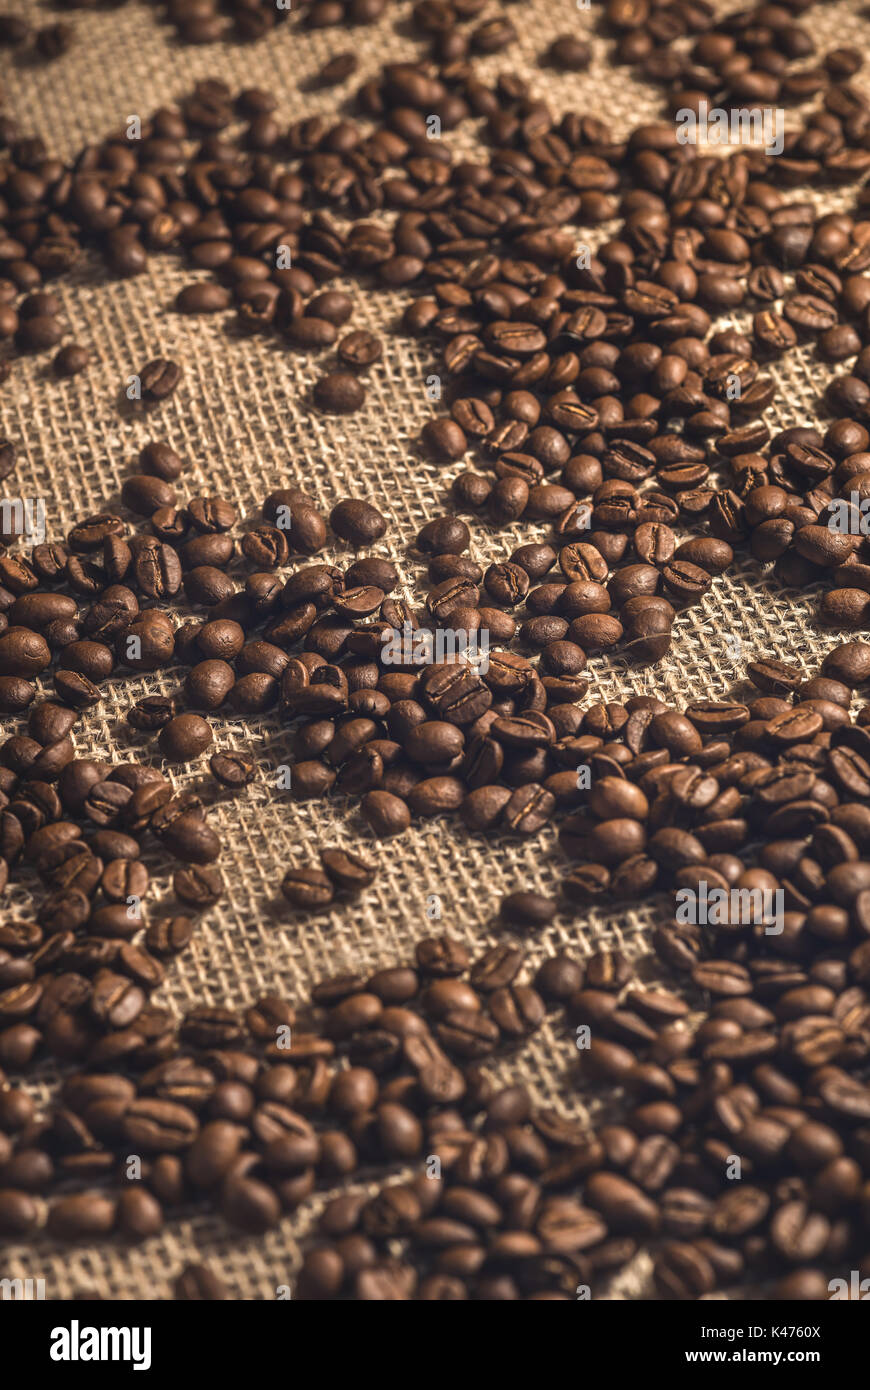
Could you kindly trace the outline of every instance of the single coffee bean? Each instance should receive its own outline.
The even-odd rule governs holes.
[[[329,519],[331,527],[339,537],[357,547],[371,544],[385,534],[386,522],[379,512],[367,502],[349,499],[338,504],[331,513]]]
[[[334,887],[329,877],[323,872],[313,869],[290,869],[285,875],[281,885],[281,892],[285,899],[293,907],[306,910],[315,910],[329,905],[334,895]]]
[[[196,714],[183,714],[174,716],[160,731],[159,742],[161,750],[167,758],[173,761],[188,761],[200,755],[212,742],[212,732],[207,722]]]
[[[182,376],[182,368],[176,363],[167,359],[152,359],[140,370],[139,377],[142,399],[154,402],[165,399],[175,391]]]
[[[90,360],[90,353],[83,345],[71,344],[59,350],[54,360],[53,367],[57,376],[66,379],[78,375],[88,367]]]
[[[318,379],[313,388],[313,398],[315,406],[324,413],[335,414],[349,414],[359,410],[365,400],[365,390],[357,377],[349,372],[338,371],[329,373]]]
[[[503,921],[516,926],[537,928],[547,925],[554,917],[556,910],[556,903],[551,899],[539,893],[518,891],[503,897],[500,907],[500,915]]]
[[[249,785],[253,779],[255,770],[253,760],[239,753],[222,754],[218,753],[210,757],[209,766],[212,774],[220,784],[230,789],[236,789]]]

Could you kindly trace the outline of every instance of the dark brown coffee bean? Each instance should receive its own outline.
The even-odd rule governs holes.
[[[68,1240],[93,1239],[111,1232],[115,1224],[117,1212],[116,1202],[98,1193],[87,1192],[64,1197],[53,1204],[49,1212],[48,1229],[57,1239]]]
[[[176,296],[175,307],[179,312],[187,314],[202,314],[218,312],[229,308],[232,302],[232,294],[229,289],[211,282],[198,282],[184,287]]]
[[[185,694],[189,702],[195,709],[214,710],[219,709],[226,699],[235,682],[235,675],[233,669],[227,662],[218,660],[209,660],[196,663],[190,671],[185,681]]]
[[[327,875],[339,891],[354,892],[371,885],[376,875],[375,867],[359,856],[348,851],[338,850],[320,850],[321,863]]]
[[[386,522],[379,512],[367,502],[356,500],[346,500],[338,504],[331,513],[329,519],[331,527],[339,537],[355,546],[370,545],[386,532]]]
[[[88,367],[90,360],[90,353],[83,345],[71,344],[59,350],[54,360],[53,368],[57,376],[67,379],[79,374]]]
[[[159,739],[161,750],[165,756],[173,761],[188,761],[200,755],[212,742],[212,732],[207,722],[196,714],[182,714],[174,717],[161,729]]]
[[[291,869],[286,873],[281,885],[281,891],[286,900],[294,907],[307,910],[315,910],[329,905],[334,895],[333,883],[326,874],[314,869]]]
[[[233,753],[223,754],[219,753],[212,756],[209,761],[209,766],[213,776],[222,785],[230,789],[236,789],[249,785],[254,777],[255,769],[253,761],[241,753]]]
[[[124,1115],[122,1126],[126,1140],[136,1146],[139,1153],[168,1153],[181,1151],[188,1147],[195,1139],[199,1126],[195,1114],[186,1106],[163,1100],[140,1099],[133,1102]]]
[[[212,905],[219,900],[222,892],[222,883],[219,873],[205,864],[194,861],[177,870],[173,876],[173,889],[179,900],[189,907],[205,908]]]
[[[182,375],[182,368],[176,363],[167,359],[154,359],[146,364],[139,374],[142,399],[148,401],[159,401],[165,399],[176,390]]]
[[[152,441],[145,445],[139,455],[139,464],[143,473],[148,473],[167,482],[172,482],[183,473],[183,464],[178,454],[168,444],[157,441]]]
[[[223,1301],[229,1296],[225,1284],[217,1274],[202,1264],[190,1263],[185,1266],[174,1281],[174,1295],[177,1300],[188,1301]]]
[[[24,627],[11,626],[4,632],[0,633],[0,676],[22,677],[26,679],[38,675],[50,664],[51,656],[47,643],[39,634]]]
[[[317,409],[330,414],[350,414],[360,409],[365,399],[365,389],[355,375],[347,372],[332,372],[320,378],[313,387],[313,399]]]

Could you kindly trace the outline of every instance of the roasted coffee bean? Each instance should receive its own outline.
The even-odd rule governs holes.
[[[184,1105],[162,1100],[141,1099],[133,1102],[124,1115],[122,1125],[125,1137],[130,1142],[138,1146],[141,1153],[166,1153],[177,1152],[188,1147],[195,1138],[199,1127],[195,1114]]]
[[[145,934],[145,941],[148,949],[158,956],[172,956],[184,950],[192,938],[194,925],[190,919],[182,916],[158,919],[150,923]]]
[[[39,634],[24,627],[11,626],[0,634],[0,676],[20,677],[27,679],[38,675],[50,664],[51,656],[47,643]]]
[[[229,1296],[225,1284],[217,1274],[202,1264],[190,1263],[185,1266],[174,1281],[174,1295],[177,1300],[188,1301],[223,1301]]]
[[[53,368],[57,376],[66,379],[78,375],[88,367],[90,360],[90,354],[87,348],[78,344],[69,344],[58,351],[53,363]]]
[[[212,732],[207,722],[199,716],[194,714],[177,715],[161,728],[159,739],[161,750],[165,756],[173,761],[188,761],[200,755],[212,742]]]
[[[52,1235],[61,1240],[76,1240],[93,1239],[111,1232],[115,1224],[117,1213],[116,1202],[99,1194],[88,1192],[64,1197],[53,1204],[49,1212],[48,1227]]]
[[[853,209],[825,215],[791,191],[802,181],[858,182],[866,171],[858,50],[832,49],[814,69],[799,4],[725,19],[621,0],[605,6],[616,60],[667,86],[768,103],[821,96],[823,112],[796,122],[778,161],[756,149],[724,161],[684,160],[665,129],[648,124],[615,143],[604,122],[579,112],[553,117],[520,75],[468,78],[467,53],[497,53],[516,36],[512,19],[480,15],[480,0],[417,4],[408,22],[428,43],[428,61],[386,64],[338,121],[303,112],[283,135],[270,94],[203,79],[177,109],[158,108],[136,150],[109,141],[62,162],[9,127],[0,214],[0,335],[20,350],[57,348],[63,299],[41,283],[72,268],[85,241],[126,277],[169,249],[222,282],[189,284],[176,301],[182,313],[237,308],[238,324],[307,351],[336,347],[311,391],[316,410],[343,415],[365,404],[361,373],[384,356],[378,339],[345,329],[354,304],[336,278],[363,272],[414,296],[401,325],[435,341],[446,411],[422,428],[423,451],[440,467],[477,455],[448,491],[462,515],[485,507],[491,525],[549,522],[553,544],[516,537],[480,564],[466,520],[438,515],[415,530],[432,592],[422,600],[388,559],[367,555],[348,567],[286,564],[327,544],[326,524],[312,499],[291,485],[273,492],[235,545],[236,505],[221,496],[175,497],[183,462],[169,445],[147,444],[121,487],[125,512],[71,516],[66,546],[50,539],[19,552],[14,510],[0,563],[0,707],[31,713],[0,753],[0,892],[24,870],[40,879],[32,916],[0,925],[0,1066],[21,1071],[43,1055],[74,1069],[41,1110],[16,1084],[0,1088],[0,1227],[11,1234],[148,1236],[191,1200],[252,1234],[266,1232],[324,1181],[435,1153],[444,1175],[340,1194],[326,1208],[294,1294],[342,1300],[564,1300],[649,1245],[656,1294],[694,1300],[761,1276],[789,1297],[827,1296],[826,1270],[858,1246],[870,1106],[865,1080],[870,874],[870,715],[857,709],[870,664],[860,639],[832,651],[820,674],[778,661],[776,644],[745,655],[758,698],[691,691],[676,709],[652,695],[581,705],[598,658],[654,663],[682,639],[674,608],[703,601],[740,549],[799,592],[823,580],[820,621],[862,635],[870,594],[858,514],[868,459],[867,238],[860,188]],[[217,839],[195,798],[141,766],[73,756],[110,676],[183,665],[177,692],[131,695],[127,723],[177,763],[209,750],[213,786],[245,787],[254,759],[214,750],[205,710],[293,722],[291,797],[350,795],[377,838],[409,832],[411,817],[457,813],[474,835],[540,835],[552,817],[571,864],[563,875],[563,910],[704,886],[738,890],[721,921],[657,923],[646,948],[689,989],[653,987],[655,963],[593,943],[585,964],[547,956],[528,985],[520,945],[504,935],[475,962],[453,937],[421,942],[412,966],[335,977],[299,1001],[304,1031],[278,995],[235,1014],[217,1004],[194,1007],[180,1025],[146,998],[193,932],[190,918],[136,919],[126,909],[149,888],[140,850],[177,856],[172,888],[181,903],[206,910],[222,892]],[[542,1022],[546,1004],[567,1001],[568,1027],[591,1023],[580,1078],[607,1106],[615,1082],[628,1096],[617,1121],[581,1127],[537,1108],[521,1085],[498,1092],[476,1063],[520,1042]],[[760,417],[778,388],[758,363],[812,337],[820,361],[852,363],[824,389],[831,424],[770,432]],[[374,868],[352,845],[285,872],[284,899],[321,910],[372,884]],[[184,42],[262,38],[281,21],[266,5],[180,5],[169,14]],[[500,928],[549,931],[557,905],[521,868],[497,908]],[[382,489],[332,508],[334,537],[364,551],[387,535]],[[389,630],[488,637],[479,657],[389,659]],[[452,162],[426,131],[431,110],[447,129],[478,116],[493,159]],[[110,1183],[121,1144],[146,1152],[143,1191],[55,1193],[55,1182]],[[384,0],[325,0],[303,16],[315,29],[378,19]],[[586,37],[549,36],[541,61],[572,72],[589,65]],[[139,396],[154,403],[176,389],[182,368],[158,358],[139,373]],[[587,264],[575,263],[570,227],[616,223]],[[753,1170],[739,1193],[719,1193],[714,1180],[734,1149]],[[780,933],[754,917],[754,891],[783,893]],[[179,1276],[179,1297],[224,1296],[196,1266]],[[56,354],[56,374],[78,372],[88,358],[75,345]],[[214,608],[210,623],[170,619],[169,604]],[[339,53],[316,80],[344,81],[354,59]],[[42,28],[36,48],[60,53],[66,31]],[[0,38],[23,43],[27,25],[4,19]],[[0,475],[12,472],[16,451],[2,442]],[[56,698],[34,698],[49,668]],[[750,305],[740,330],[720,316]],[[294,266],[269,269],[287,242]]]
[[[143,473],[147,473],[170,483],[180,476],[183,471],[183,464],[181,458],[169,444],[159,441],[152,441],[145,445],[139,455],[139,464]]]
[[[239,753],[233,753],[223,754],[219,753],[212,756],[209,761],[209,766],[213,776],[222,785],[231,789],[236,789],[249,785],[255,774],[254,762],[248,757]]]
[[[140,386],[142,399],[155,402],[165,399],[176,390],[182,375],[182,368],[176,363],[167,359],[154,359],[146,364],[139,373]]]
[[[344,415],[352,413],[360,409],[365,400],[365,390],[357,377],[351,373],[338,371],[329,373],[318,380],[313,387],[313,400],[316,407],[324,413]]]
[[[377,870],[359,855],[344,850],[320,850],[321,863],[327,875],[339,891],[354,892],[369,886],[374,880]]]
[[[226,661],[216,660],[207,660],[198,663],[190,669],[185,681],[185,694],[189,703],[194,709],[215,710],[221,707],[235,684],[235,674],[232,667]]]
[[[334,895],[333,883],[325,873],[314,869],[290,869],[285,875],[281,885],[281,891],[286,900],[294,907],[309,910],[315,910],[329,905]]]
[[[370,504],[363,501],[347,500],[338,504],[330,514],[330,524],[337,535],[355,546],[369,545],[382,536],[386,530],[386,523],[380,513]]]

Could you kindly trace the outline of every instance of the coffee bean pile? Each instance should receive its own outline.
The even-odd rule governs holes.
[[[703,0],[671,3],[654,0],[606,0],[601,28],[617,38],[611,53],[614,63],[635,66],[643,80],[660,84],[670,91],[680,88],[724,98],[724,106],[755,102],[763,105],[796,104],[825,89],[827,75],[847,79],[858,69],[851,50],[835,50],[823,68],[793,69],[791,63],[813,59],[817,48],[811,30],[815,0],[788,0],[782,4],[758,4],[717,16],[715,8]],[[675,46],[677,40],[693,39],[687,52]],[[798,22],[806,14],[807,24]]]
[[[283,130],[269,93],[203,81],[179,109],[158,109],[135,141],[114,135],[66,166],[4,116],[0,129],[0,335],[19,351],[52,352],[59,377],[87,369],[87,349],[63,342],[59,298],[43,286],[95,248],[119,277],[147,273],[150,255],[172,253],[213,278],[186,285],[175,304],[183,314],[236,312],[233,324],[307,354],[334,352],[311,392],[315,410],[343,416],[361,408],[384,345],[352,324],[353,299],[329,284],[343,274],[409,294],[401,329],[435,344],[446,410],[422,429],[421,449],[448,474],[454,510],[502,527],[526,520],[551,529],[485,569],[468,556],[472,533],[462,515],[436,515],[412,540],[430,587],[420,607],[402,595],[397,567],[369,551],[388,531],[376,499],[342,498],[326,516],[298,486],[273,491],[247,530],[227,498],[176,494],[186,464],[167,441],[151,440],[122,486],[121,508],[76,520],[63,541],[0,553],[0,709],[22,723],[0,747],[0,892],[14,873],[42,882],[33,918],[0,924],[0,1235],[144,1239],[191,1204],[220,1211],[232,1227],[263,1234],[320,1187],[339,1187],[306,1254],[296,1294],[314,1299],[576,1299],[650,1246],[658,1295],[682,1299],[756,1282],[788,1298],[825,1298],[829,1276],[866,1260],[870,1150],[870,955],[870,706],[852,713],[853,694],[870,684],[870,644],[838,646],[813,680],[781,661],[751,661],[746,700],[578,704],[589,691],[588,658],[616,651],[649,665],[668,652],[677,608],[700,601],[742,547],[797,588],[831,576],[821,614],[836,627],[865,627],[870,590],[863,535],[830,527],[835,501],[863,499],[868,447],[868,240],[861,192],[851,214],[820,216],[793,188],[856,183],[868,170],[868,104],[850,85],[862,55],[838,48],[818,65],[800,0],[717,21],[707,5],[612,0],[604,13],[620,59],[663,84],[671,113],[702,102],[820,103],[774,158],[753,147],[717,159],[677,141],[672,120],[616,140],[606,122],[571,111],[559,120],[511,73],[481,83],[468,55],[499,52],[516,36],[512,20],[461,0],[416,5],[412,20],[431,61],[391,64],[357,91],[352,118],[304,117]],[[269,995],[242,1012],[199,1004],[178,1020],[151,998],[222,888],[219,841],[196,794],[176,790],[147,754],[181,765],[208,757],[212,795],[242,791],[257,775],[251,755],[214,752],[211,722],[223,712],[293,726],[292,797],[351,796],[376,840],[402,834],[414,819],[456,813],[472,832],[527,837],[558,821],[564,911],[705,889],[783,895],[781,932],[741,906],[712,922],[675,920],[653,932],[649,957],[550,955],[530,977],[521,939],[553,921],[558,900],[520,886],[500,903],[497,945],[476,959],[446,936],[420,942],[413,963],[322,981],[301,1004]],[[603,1109],[593,1123],[538,1110],[524,1086],[497,1087],[485,1066],[513,1055],[557,1006],[580,1041],[578,1087]],[[72,735],[114,676],[188,668],[179,689],[131,704],[126,720],[143,760],[77,758]],[[764,367],[802,341],[827,365],[856,360],[825,392],[832,424],[771,433],[762,418],[776,391]],[[291,909],[317,911],[369,888],[378,869],[367,853],[321,846],[316,864],[290,866],[280,890]],[[283,15],[268,4],[178,2],[165,8],[183,39],[260,38]],[[394,658],[391,636],[425,631],[487,638],[487,662]],[[151,410],[184,385],[183,363],[157,357],[138,367],[139,399]],[[432,115],[446,131],[477,117],[489,160],[458,160],[427,128]],[[376,20],[384,3],[319,1],[302,12],[313,27]],[[174,859],[174,909],[149,921],[143,912],[154,854]],[[13,1080],[48,1056],[65,1066],[59,1093],[42,1108]],[[541,55],[546,66],[583,71],[590,51],[566,34]],[[178,1275],[178,1298],[223,1297],[220,1281],[195,1264]],[[332,539],[357,553],[348,565],[311,562]],[[583,255],[568,228],[613,224]],[[317,81],[346,81],[355,65],[339,54]],[[0,440],[0,478],[14,471],[15,444]],[[716,321],[749,309],[745,332]]]
[[[595,591],[532,592],[531,612],[567,617],[586,652],[624,645],[633,660],[653,661],[667,650],[674,606],[697,601],[732,557],[728,549],[683,552],[668,532],[703,527],[726,547],[745,547],[791,586],[833,578],[821,616],[837,628],[860,627],[867,615],[862,536],[829,530],[830,502],[859,491],[867,457],[865,348],[869,248],[861,213],[824,215],[789,194],[793,185],[855,182],[867,171],[870,154],[863,148],[870,107],[848,82],[862,62],[858,51],[834,50],[817,69],[793,68],[816,53],[813,38],[795,19],[808,5],[763,6],[715,24],[706,6],[611,5],[606,15],[646,77],[657,64],[672,110],[697,108],[700,99],[800,103],[821,95],[823,106],[786,134],[778,157],[751,146],[719,159],[677,142],[674,123],[645,125],[620,142],[603,121],[569,112],[558,121],[522,80],[506,75],[488,88],[448,43],[467,14],[460,7],[418,6],[414,23],[447,53],[431,64],[391,64],[356,93],[357,120],[304,117],[282,132],[270,94],[251,88],[235,98],[220,81],[203,81],[179,110],[161,108],[134,141],[122,135],[88,149],[69,170],[6,120],[0,243],[2,325],[22,348],[55,347],[62,333],[41,282],[72,267],[86,245],[97,244],[118,276],[147,272],[149,253],[173,252],[219,278],[190,285],[177,298],[182,313],[235,310],[248,332],[278,332],[297,351],[336,348],[339,363],[313,386],[314,408],[339,415],[360,409],[367,394],[359,373],[379,363],[382,344],[363,331],[342,332],[353,310],[347,294],[318,287],[346,272],[414,293],[402,329],[438,343],[450,414],[427,424],[421,444],[433,460],[452,469],[473,447],[488,471],[464,470],[450,482],[454,506],[499,526],[522,520],[552,523],[557,547],[591,545],[576,568],[569,551],[567,582],[615,578],[619,604]],[[800,427],[772,437],[761,416],[776,394],[763,366],[801,342],[813,343],[826,364],[857,356],[852,373],[831,383],[825,404],[837,417],[825,433]],[[492,149],[488,164],[454,161],[447,143],[427,138],[430,113],[448,130],[476,116]],[[159,402],[180,383],[180,364],[157,360],[140,371],[142,399]],[[620,228],[583,257],[567,225],[596,228],[617,218]],[[61,376],[86,367],[87,351],[71,345],[57,359]],[[688,56],[672,55],[679,20],[699,36]],[[717,316],[751,310],[751,331],[714,327]],[[640,621],[622,606],[641,594],[660,600]],[[8,440],[0,451],[7,471],[14,456]]]
[[[348,1191],[328,1204],[300,1274],[299,1296],[321,1298],[575,1298],[652,1243],[658,1294],[685,1299],[749,1280],[771,1281],[784,1298],[825,1297],[829,1269],[864,1258],[870,1094],[863,1079],[870,1045],[867,936],[870,929],[870,706],[851,719],[852,689],[870,682],[870,644],[850,643],[832,651],[820,676],[806,683],[785,663],[758,660],[748,670],[760,696],[747,705],[695,704],[682,713],[645,700],[588,709],[584,750],[595,768],[586,809],[562,821],[563,846],[582,861],[564,885],[570,899],[588,904],[615,885],[635,898],[655,884],[784,893],[782,932],[769,935],[756,915],[731,910],[714,927],[676,922],[656,929],[647,963],[604,949],[582,962],[560,952],[545,959],[531,982],[524,979],[522,943],[509,933],[472,963],[464,946],[445,937],[420,942],[414,965],[324,980],[301,1009],[269,996],[239,1015],[222,1007],[194,1006],[179,1023],[147,998],[164,977],[160,960],[184,948],[193,927],[189,918],[165,918],[147,927],[126,906],[149,886],[137,839],[146,828],[184,862],[174,877],[175,896],[197,909],[216,901],[215,840],[198,811],[154,770],[130,764],[111,770],[57,752],[74,714],[46,701],[31,716],[51,755],[35,781],[19,770],[2,818],[6,862],[15,825],[24,855],[55,888],[34,921],[0,926],[0,1062],[17,1073],[45,1052],[78,1064],[44,1114],[23,1089],[7,1081],[0,1091],[0,1227],[5,1235],[90,1239],[116,1231],[137,1240],[161,1230],[165,1213],[196,1200],[217,1206],[231,1224],[253,1233],[267,1231],[322,1183],[334,1185],[385,1167],[426,1165],[423,1173],[370,1194]],[[568,1026],[591,1030],[577,1080],[616,1111],[596,1128],[536,1111],[524,1087],[496,1090],[481,1066],[529,1037],[544,1021],[548,1004],[564,1006]],[[324,850],[320,877],[297,875],[297,888],[318,903],[372,881],[359,855]],[[553,903],[521,890],[502,902],[502,922],[529,932],[553,918]],[[132,1148],[144,1160],[141,1180],[121,1176]],[[182,1278],[180,1296],[218,1296],[202,1278],[191,1293]],[[745,1180],[731,1187],[725,1168],[737,1157]],[[676,978],[677,990],[641,983],[646,976]]]
[[[642,1248],[652,1247],[654,1288],[661,1298],[691,1299],[749,1281],[787,1299],[826,1299],[833,1268],[866,1267],[870,1094],[865,1081],[870,1036],[870,950],[870,739],[866,708],[850,720],[852,689],[870,680],[870,645],[851,642],[831,652],[820,676],[806,682],[784,662],[754,661],[748,670],[760,696],[747,706],[692,706],[685,714],[650,705],[591,707],[586,718],[599,729],[597,774],[588,798],[591,816],[570,817],[562,826],[566,848],[584,861],[565,887],[584,904],[606,890],[613,866],[636,897],[656,880],[643,874],[652,857],[677,887],[784,893],[782,931],[768,935],[759,919],[739,908],[709,927],[676,923],[655,931],[651,960],[630,965],[619,952],[601,951],[582,962],[560,952],[544,961],[531,984],[522,983],[522,947],[509,935],[471,966],[464,949],[446,939],[420,944],[416,971],[435,977],[418,997],[414,971],[381,972],[403,985],[399,995],[356,977],[316,989],[354,1032],[341,1100],[353,1133],[373,1145],[393,1144],[425,1170],[371,1191],[343,1192],[326,1206],[296,1286],[298,1298],[375,1300],[574,1299],[582,1288],[594,1294]],[[569,1026],[591,1030],[578,1078],[585,1093],[622,1097],[622,1110],[594,1128],[536,1108],[524,1086],[493,1090],[479,1072],[501,1043],[528,1037],[552,1003],[563,1004]],[[553,917],[549,900],[522,891],[504,900],[502,919],[529,930]],[[375,1099],[379,1092],[417,1101],[416,1121],[388,1134]],[[639,983],[644,965],[681,981],[677,991]],[[741,1182],[726,1180],[734,1160],[740,1160]]]
[[[138,1240],[161,1229],[164,1209],[195,1201],[217,1202],[230,1224],[258,1234],[268,1229],[312,1192],[316,1181],[348,1179],[360,1165],[407,1163],[423,1153],[423,1141],[450,1134],[453,1107],[476,1112],[493,1094],[472,1060],[490,1054],[501,1039],[514,1043],[540,1025],[547,1007],[583,980],[581,968],[555,956],[533,986],[515,983],[525,954],[517,943],[504,942],[471,964],[464,948],[444,937],[420,942],[414,966],[382,970],[369,979],[350,976],[326,980],[314,989],[310,1005],[300,1015],[276,998],[261,999],[239,1019],[225,1009],[194,1008],[177,1034],[141,1033],[136,1046],[68,1079],[50,1116],[42,1120],[23,1091],[7,1085],[0,1093],[2,1107],[0,1227],[6,1235],[30,1236],[44,1227],[59,1239],[86,1239],[116,1231]],[[124,1183],[120,1193],[76,1192],[45,1201],[57,1183],[111,1181],[122,1152],[133,1146],[143,1161],[142,1183]],[[580,1136],[551,1115],[549,1124],[559,1146]],[[609,956],[589,963],[590,979],[605,978],[612,968]],[[293,1026],[293,1044],[282,1050],[274,1035]],[[116,1071],[122,1056],[135,1081]],[[362,1258],[359,1271],[376,1262]],[[468,984],[458,979],[470,968]]]
[[[861,1078],[869,1046],[867,992],[870,864],[860,857],[870,843],[870,734],[848,717],[851,687],[870,678],[870,646],[851,644],[835,650],[805,698],[792,705],[766,694],[766,709],[719,708],[717,729],[705,728],[712,765],[686,717],[670,710],[643,721],[645,731],[663,716],[683,747],[645,751],[628,717],[607,744],[616,772],[597,781],[589,799],[606,817],[621,811],[621,839],[629,851],[646,802],[640,781],[659,771],[658,800],[700,811],[725,795],[709,845],[687,830],[659,831],[657,846],[680,884],[784,891],[784,931],[772,936],[738,913],[713,930],[676,924],[653,935],[657,968],[684,977],[681,993],[643,986],[620,953],[602,950],[584,962],[557,953],[523,984],[523,946],[508,935],[472,964],[464,947],[444,937],[420,942],[414,965],[322,981],[302,1012],[265,998],[239,1018],[226,1009],[195,1007],[174,1032],[168,1019],[142,1007],[143,992],[98,966],[91,982],[71,970],[55,977],[35,1015],[39,1024],[77,1035],[92,1072],[70,1077],[49,1120],[38,1120],[25,1093],[9,1085],[1,1094],[6,1146],[0,1219],[7,1233],[89,1238],[115,1230],[138,1239],[161,1228],[164,1208],[197,1198],[217,1202],[230,1222],[254,1233],[268,1229],[323,1181],[349,1180],[361,1165],[427,1162],[426,1174],[330,1201],[300,1275],[299,1297],[372,1299],[573,1298],[653,1242],[658,1293],[688,1299],[743,1280],[780,1277],[777,1292],[791,1298],[825,1297],[827,1268],[862,1257],[870,1095]],[[549,1004],[563,1004],[569,1024],[592,1030],[579,1075],[584,1088],[625,1095],[625,1114],[595,1129],[536,1110],[523,1087],[494,1090],[480,1064],[539,1028]],[[75,1192],[45,1204],[57,1181],[105,1179],[131,1146],[146,1156],[143,1186],[124,1185],[120,1196]],[[799,691],[797,674],[781,663],[760,661],[750,671],[760,691]],[[534,895],[518,894],[504,906],[507,920],[543,924],[549,911]],[[39,1030],[19,1021],[0,1036],[6,1061]],[[736,854],[752,826],[767,837],[754,865]],[[723,1170],[737,1156],[748,1180],[730,1188]],[[204,1277],[178,1296],[220,1296]],[[612,818],[596,845],[606,851],[618,839]],[[10,961],[26,959],[25,942],[6,939]],[[288,1048],[274,1038],[292,1027]],[[136,1080],[117,1073],[121,1058]]]

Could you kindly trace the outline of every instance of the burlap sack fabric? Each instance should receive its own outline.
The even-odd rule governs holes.
[[[18,360],[0,399],[0,433],[19,442],[20,462],[6,493],[45,499],[48,534],[59,538],[81,514],[117,507],[120,484],[147,439],[166,439],[190,462],[178,495],[225,494],[252,521],[269,490],[292,483],[304,486],[327,511],[342,496],[366,496],[386,513],[390,531],[374,550],[399,563],[410,598],[424,569],[406,551],[421,523],[445,510],[445,488],[463,465],[443,471],[421,459],[415,440],[431,411],[424,378],[436,368],[428,348],[391,334],[406,297],[342,283],[355,300],[352,326],[386,334],[384,363],[369,373],[366,407],[346,422],[316,415],[307,402],[319,362],[268,338],[232,337],[216,319],[186,320],[171,308],[178,289],[195,277],[168,257],[153,257],[146,277],[112,282],[95,262],[57,285],[73,340],[92,350],[92,367],[76,380],[57,384],[43,360]],[[289,761],[289,739],[275,718],[213,718],[217,748],[252,750],[259,763],[251,789],[210,809],[209,820],[223,838],[224,899],[204,916],[191,948],[172,967],[155,1000],[176,1012],[202,1002],[241,1008],[266,991],[299,1000],[310,982],[328,973],[372,969],[410,959],[416,940],[446,930],[480,951],[496,939],[492,923],[500,894],[523,885],[556,892],[563,863],[552,828],[525,842],[469,835],[453,821],[416,824],[401,838],[374,849],[379,877],[357,903],[303,919],[290,915],[277,890],[287,866],[313,862],[321,844],[352,845],[364,827],[350,799],[298,805],[276,786],[276,767]],[[181,46],[150,4],[132,3],[116,11],[74,11],[76,44],[64,58],[45,66],[8,67],[2,76],[23,133],[39,134],[62,157],[184,95],[196,79],[219,76],[234,89],[264,85],[276,94],[284,123],[316,111],[332,112],[385,62],[419,56],[403,1],[366,29],[306,31],[291,22],[255,45]],[[48,1299],[69,1299],[88,1289],[107,1299],[164,1299],[183,1263],[201,1258],[225,1279],[234,1299],[272,1299],[298,1268],[299,1243],[324,1201],[320,1195],[266,1237],[246,1238],[211,1216],[169,1221],[162,1235],[133,1248],[110,1242],[91,1247],[7,1246],[0,1257],[0,1277],[44,1278]],[[715,582],[705,601],[676,620],[672,652],[656,669],[641,671],[594,659],[588,703],[650,692],[669,700],[723,697],[739,689],[745,660],[763,655],[795,661],[810,674],[838,638],[820,634],[811,621],[814,596],[782,591],[749,561]],[[556,110],[574,109],[611,120],[618,134],[659,113],[658,92],[605,65],[605,41],[593,36],[594,62],[580,77],[540,69],[538,59],[558,34],[593,35],[597,6],[579,10],[573,0],[526,0],[506,7],[520,37],[506,53],[478,61],[482,77],[518,70]],[[642,963],[658,904],[563,916],[529,944],[529,970],[559,946],[585,954],[603,944],[619,944]],[[580,1113],[571,1035],[556,1020],[494,1072],[526,1082],[538,1100]],[[74,733],[77,752],[124,761],[131,748],[124,712],[140,696],[177,689],[179,672],[112,682],[99,709],[81,720]],[[767,418],[773,428],[814,422],[827,374],[809,353],[796,351],[776,374],[780,390]],[[177,394],[150,413],[132,410],[123,398],[127,378],[157,354],[171,357],[185,366]],[[865,47],[870,28],[856,0],[817,6],[806,18],[822,52],[841,43]],[[471,554],[481,564],[506,558],[518,542],[543,536],[544,527],[518,526],[496,533],[474,524]],[[343,88],[323,93],[308,90],[309,80],[327,58],[348,47],[358,55],[359,71]],[[648,1297],[649,1260],[642,1254],[612,1287],[611,1297]],[[167,862],[155,859],[148,908],[171,896]],[[30,895],[16,886],[0,911],[29,916]],[[196,764],[171,776],[179,787],[211,781]],[[474,151],[474,128],[446,136],[458,148]],[[41,1091],[47,1096],[57,1078],[46,1070]],[[32,0],[16,7],[33,18],[39,6]],[[441,919],[431,917],[432,894],[440,896]],[[325,558],[348,562],[340,547]]]

